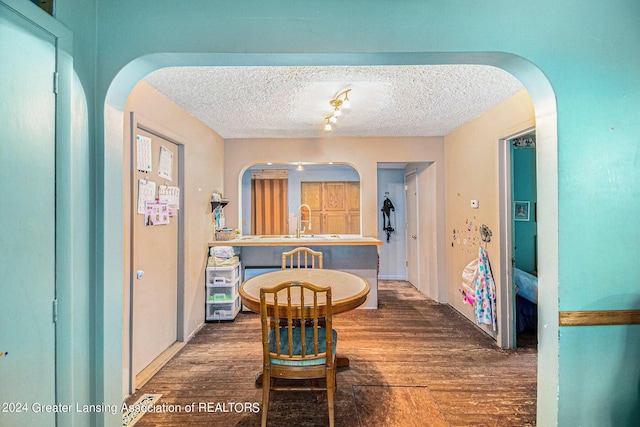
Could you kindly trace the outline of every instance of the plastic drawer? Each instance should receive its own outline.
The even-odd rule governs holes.
[[[238,304],[239,299],[236,299],[236,301],[227,302],[223,303],[207,303],[206,309],[207,311],[206,316],[206,320],[233,320],[239,311]]]
[[[206,267],[206,284],[211,285],[215,283],[220,284],[226,283],[227,284],[232,284],[240,279],[240,262],[233,266],[219,267]]]

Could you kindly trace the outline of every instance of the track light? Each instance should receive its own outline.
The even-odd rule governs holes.
[[[351,89],[347,89],[337,94],[334,98],[329,101],[329,103],[333,108],[333,113],[325,117],[326,123],[324,129],[327,131],[333,130],[332,129],[331,123],[337,123],[337,117],[340,117],[342,115],[341,108],[349,109],[351,105],[348,95]]]
[[[345,91],[345,99],[343,100],[342,107],[346,109],[347,109],[351,108],[351,104],[349,99],[348,96],[348,91]]]
[[[331,131],[332,129],[331,122],[335,123],[336,121],[334,117],[332,116],[328,116],[324,119],[326,119],[326,123],[324,129],[326,131]],[[332,120],[333,118],[333,122]]]

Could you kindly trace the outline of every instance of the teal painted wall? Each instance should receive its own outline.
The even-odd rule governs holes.
[[[561,335],[560,365],[562,376],[562,381],[559,396],[560,415],[559,426],[594,426],[626,427],[637,426],[640,418],[640,398],[638,393],[640,386],[640,366],[638,359],[640,344],[640,324],[627,326],[579,328],[563,328]],[[638,294],[616,294],[612,299],[618,302],[623,298],[628,298],[639,304]]]
[[[168,0],[57,0],[57,19],[73,31],[73,66],[86,103],[86,118],[74,111],[68,122],[89,132],[74,139],[73,181],[67,195],[80,197],[95,210],[87,215],[87,206],[76,206],[74,213],[84,226],[72,231],[80,246],[72,251],[79,256],[72,269],[71,286],[79,311],[73,314],[74,325],[92,325],[91,337],[80,327],[76,342],[82,350],[78,360],[82,378],[72,380],[81,388],[73,396],[85,399],[87,381],[92,387],[90,398],[97,402],[119,400],[121,387],[121,358],[120,335],[122,275],[121,247],[122,155],[117,136],[117,110],[122,110],[129,91],[142,76],[160,65],[209,63],[228,64],[307,64],[425,63],[443,61],[504,61],[496,63],[523,80],[532,94],[538,117],[555,111],[550,100],[537,93],[545,84],[534,67],[525,72],[513,67],[529,61],[549,80],[557,100],[559,224],[549,235],[559,239],[557,265],[546,267],[560,274],[543,303],[540,357],[547,365],[540,370],[539,425],[584,426],[630,425],[635,413],[614,412],[617,407],[637,408],[638,385],[637,356],[640,352],[636,327],[602,327],[560,328],[558,363],[555,358],[557,310],[612,309],[639,308],[640,269],[636,267],[640,252],[640,229],[630,213],[640,211],[640,54],[640,3],[634,0],[579,0],[525,2],[453,0],[398,1],[384,0],[289,2],[278,0],[234,2],[195,0],[187,3]],[[95,424],[118,425],[118,417],[96,416]],[[554,408],[556,380],[558,385],[558,412]],[[538,165],[540,171],[555,170],[553,165]],[[115,122],[105,126],[105,110]],[[502,52],[515,56],[475,53]],[[94,246],[85,251],[88,239]],[[631,367],[621,375],[621,366]],[[442,56],[438,52],[457,53]]]
[[[69,117],[63,117],[70,127],[70,148],[63,157],[67,163],[65,171],[68,175],[66,186],[68,191],[62,195],[71,205],[69,214],[62,213],[69,225],[63,233],[68,235],[71,243],[69,276],[63,283],[68,284],[69,291],[60,297],[63,310],[68,318],[68,326],[59,329],[58,344],[62,341],[65,345],[58,359],[69,361],[63,364],[64,375],[59,377],[59,401],[78,403],[82,405],[104,402],[102,386],[102,347],[101,341],[103,322],[99,319],[100,305],[95,302],[100,299],[97,273],[101,264],[102,253],[95,250],[99,233],[96,219],[96,205],[102,196],[96,187],[99,176],[98,155],[102,150],[96,139],[96,103],[95,99],[96,45],[95,17],[97,6],[95,2],[71,2],[55,0],[55,16],[67,16],[66,21],[72,23],[69,51],[72,73],[68,77],[71,97]],[[78,427],[88,425],[100,425],[105,414],[72,411],[66,414],[58,414],[58,424]],[[112,346],[121,348],[120,342],[112,342]]]
[[[514,221],[514,226],[513,230],[514,238],[514,254],[516,261],[515,267],[530,273],[537,272],[536,241],[537,237],[536,233],[537,229],[536,224],[535,205],[537,201],[535,160],[535,149],[516,149],[512,151],[513,177],[512,183],[513,199],[516,201],[527,201],[530,203],[529,208],[529,221]]]

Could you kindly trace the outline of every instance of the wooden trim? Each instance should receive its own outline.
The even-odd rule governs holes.
[[[251,179],[288,179],[288,169],[260,169],[258,170],[253,170],[251,173]]]
[[[182,342],[176,341],[145,368],[135,376],[135,389],[132,393],[139,389],[144,385],[163,367],[186,345],[186,342]]]
[[[563,311],[559,312],[559,326],[594,326],[617,325],[621,325],[640,324],[640,310],[593,310],[589,311]]]

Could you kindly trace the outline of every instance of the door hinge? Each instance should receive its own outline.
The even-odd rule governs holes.
[[[405,266],[408,267],[408,261],[405,261]]]
[[[56,323],[58,318],[58,304],[57,299],[54,299],[53,302],[53,323]]]
[[[53,75],[53,93],[57,95],[58,93],[59,75],[59,73],[58,72],[54,72]]]

